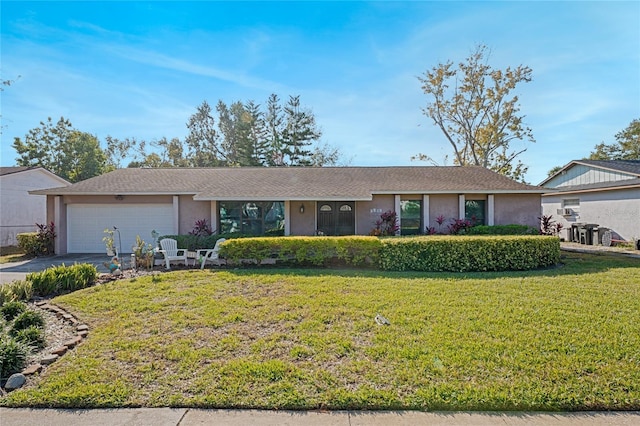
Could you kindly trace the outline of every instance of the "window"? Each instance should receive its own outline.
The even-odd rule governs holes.
[[[471,220],[474,225],[485,225],[486,200],[465,200],[465,219]]]
[[[401,210],[400,215],[400,229],[401,235],[415,235],[421,233],[422,225],[422,200],[401,200],[400,203]]]
[[[219,202],[219,224],[218,228],[221,233],[232,233],[236,232],[244,234],[255,235],[282,235],[284,231],[284,202]]]
[[[562,204],[563,204],[563,208],[578,208],[580,205],[580,200],[578,199],[563,199]]]

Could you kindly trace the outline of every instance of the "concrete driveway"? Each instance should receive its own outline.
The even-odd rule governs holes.
[[[108,271],[103,264],[111,259],[105,254],[66,254],[47,257],[39,257],[23,261],[0,264],[0,284],[11,282],[15,280],[23,280],[28,273],[41,271],[52,266],[56,266],[64,264],[68,266],[78,263],[87,263],[95,265],[100,273],[106,273]]]

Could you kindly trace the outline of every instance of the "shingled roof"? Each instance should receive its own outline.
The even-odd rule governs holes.
[[[11,166],[9,167],[0,167],[0,176],[8,175],[10,174],[17,173],[33,169],[34,168],[23,166]]]
[[[544,186],[558,176],[564,173],[569,169],[577,165],[583,165],[595,168],[628,174],[630,179],[635,178],[640,178],[640,160],[573,160],[554,173],[553,175],[549,176],[542,181],[538,186]],[[609,183],[604,186],[616,186],[615,183]],[[584,187],[593,186],[593,184],[589,185],[583,185]]]
[[[611,170],[623,172],[633,174],[640,178],[640,160],[578,160],[574,162],[576,163],[583,164]]]
[[[33,193],[55,195],[126,195],[193,194],[196,200],[370,200],[373,194],[433,193],[544,193],[544,188],[520,183],[482,167],[474,166],[420,166],[414,167],[301,167],[266,168],[262,167],[226,168],[181,168],[121,169],[62,188],[34,191]]]
[[[543,186],[547,185],[559,176],[567,172],[568,170],[577,165],[587,166],[592,169],[597,169],[621,173],[627,176],[627,178],[601,182],[572,185],[565,185],[549,187],[547,192],[542,196],[549,196],[573,193],[627,189],[632,188],[636,188],[640,186],[640,160],[575,160],[570,162],[555,173],[541,182],[538,186]]]

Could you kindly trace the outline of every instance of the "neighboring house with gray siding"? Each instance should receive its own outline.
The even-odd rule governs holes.
[[[4,247],[17,245],[16,234],[27,232],[33,232],[37,230],[36,223],[43,224],[47,223],[46,196],[29,194],[29,191],[54,187],[67,186],[71,183],[41,167],[0,167],[0,246]]]
[[[192,230],[196,221],[204,219],[219,233],[238,232],[259,235],[368,235],[382,213],[391,210],[398,213],[402,234],[423,233],[428,226],[438,227],[435,219],[442,214],[447,220],[473,215],[483,224],[523,224],[537,227],[539,223],[541,194],[546,190],[540,187],[519,183],[482,167],[422,167],[361,167],[183,168],[121,169],[62,188],[32,192],[47,196],[49,219],[57,225],[56,253],[99,253],[105,250],[102,240],[104,229],[117,227],[121,236],[123,253],[129,252],[137,234],[150,243],[153,229],[161,235],[186,234]]]
[[[543,214],[552,215],[556,221],[563,224],[566,230],[576,223],[594,224],[611,229],[614,238],[629,241],[640,238],[640,161],[632,160],[614,160],[610,161],[594,160],[577,160],[569,163],[556,173],[539,184],[553,190],[542,195]]]

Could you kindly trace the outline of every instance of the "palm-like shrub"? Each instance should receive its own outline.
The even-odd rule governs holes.
[[[7,336],[0,337],[0,379],[6,379],[12,374],[19,372],[26,366],[27,357],[30,352],[30,349],[28,345]]]
[[[45,324],[44,318],[42,314],[38,312],[30,310],[26,310],[17,316],[14,321],[10,333],[15,336],[20,330],[23,330],[33,326],[40,328],[44,328]]]
[[[0,312],[6,321],[11,321],[19,315],[27,310],[27,306],[25,303],[18,301],[13,301],[5,303],[0,309]]]

